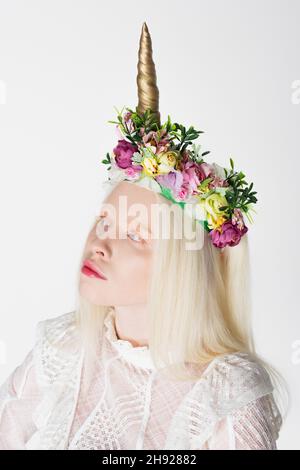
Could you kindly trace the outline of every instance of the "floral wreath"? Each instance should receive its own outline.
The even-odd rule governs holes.
[[[158,125],[155,114],[149,108],[143,113],[125,107],[120,111],[116,110],[118,121],[107,121],[115,125],[120,138],[112,153],[107,153],[102,163],[108,165],[109,174],[108,183],[126,180],[138,183],[160,193],[167,198],[183,207],[187,203],[194,203],[199,205],[204,216],[201,220],[197,219],[207,231],[214,246],[218,248],[237,245],[249,228],[245,225],[243,214],[253,224],[253,220],[249,213],[257,201],[256,192],[252,190],[254,185],[246,183],[244,173],[235,171],[233,159],[230,157],[230,169],[224,168],[215,163],[209,164],[203,158],[209,151],[201,152],[201,145],[196,145],[192,141],[198,138],[199,134],[205,131],[196,131],[192,125],[187,129],[183,125],[171,122],[170,115],[164,125]]]

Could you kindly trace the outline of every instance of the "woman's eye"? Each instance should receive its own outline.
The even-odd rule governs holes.
[[[101,225],[104,229],[106,232],[108,227],[109,227],[109,223],[106,221],[105,220],[104,216],[99,216],[95,218],[97,219],[96,220],[95,222],[97,223],[97,227],[100,223]]]
[[[139,235],[137,233],[131,232],[132,233],[128,232],[128,236],[134,241],[139,242],[143,242],[143,238]]]
[[[101,225],[105,232],[106,231],[110,225],[105,219],[105,215],[101,215],[97,217],[96,218],[97,227],[100,223]],[[128,237],[135,242],[144,243],[145,241],[138,233],[134,232],[128,232]]]

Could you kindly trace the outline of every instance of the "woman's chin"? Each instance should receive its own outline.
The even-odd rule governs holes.
[[[103,306],[108,305],[112,305],[106,297],[104,288],[101,293],[101,288],[96,294],[95,290],[95,286],[90,286],[92,285],[88,282],[84,281],[80,281],[79,286],[79,293],[81,297],[95,305],[101,305]]]

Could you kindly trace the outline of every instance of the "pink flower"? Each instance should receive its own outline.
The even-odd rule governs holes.
[[[214,189],[218,187],[227,187],[229,186],[228,182],[218,176],[215,176],[213,180],[208,183],[208,188],[210,189]]]
[[[132,160],[131,160],[133,153],[137,151],[138,150],[136,146],[135,146],[129,142],[123,139],[119,140],[118,139],[118,144],[113,150],[118,167],[124,169],[132,166]]]
[[[200,164],[190,159],[188,152],[184,151],[183,153],[183,157],[181,162],[180,167],[183,172],[190,172],[190,174],[192,169],[194,171],[193,172],[196,176],[199,181],[199,183],[198,184],[208,177],[214,174],[212,166],[207,163],[204,162]]]
[[[245,225],[244,222],[242,213],[240,209],[239,208],[235,208],[232,217],[232,224],[237,226],[241,231]]]
[[[160,132],[160,137],[158,132],[156,131],[149,131],[146,135],[144,132],[144,128],[141,128],[141,132],[140,133],[142,137],[143,145],[143,146],[147,147],[152,146],[156,148],[156,149],[155,153],[158,154],[159,152],[163,152],[168,150],[171,144],[168,135],[167,137],[167,133],[166,129],[162,129]]]
[[[249,230],[245,225],[241,231],[236,225],[233,225],[231,221],[226,221],[220,228],[212,230],[209,232],[213,245],[219,248],[224,248],[226,245],[233,246],[237,245],[240,241],[241,237]]]
[[[200,176],[200,181],[202,181],[207,178],[213,176],[213,170],[211,166],[207,163],[204,162],[199,165],[197,165],[199,174]]]
[[[124,115],[124,121],[127,122],[130,120],[132,113],[130,112],[126,112]]]
[[[183,185],[187,190],[188,188],[192,194],[194,190],[195,192],[197,188],[197,187],[200,183],[199,174],[195,165],[191,162],[191,165],[186,165],[183,171]]]
[[[123,136],[120,130],[119,125],[116,125],[115,127],[115,131],[118,138],[119,139],[123,139]]]
[[[203,180],[207,178],[211,174],[212,170],[210,165],[206,163],[199,164],[191,160],[186,152],[184,152],[182,160],[180,163],[180,170],[182,174],[183,178],[183,183],[181,189],[181,194],[190,195],[197,194],[197,188]]]
[[[134,165],[125,169],[125,173],[129,178],[134,179],[140,175],[140,173],[143,169],[144,168],[140,165]]]
[[[124,122],[125,122],[128,129],[131,134],[135,129],[134,124],[131,118],[132,113],[130,112],[126,112],[123,117]]]
[[[186,188],[182,187],[177,194],[177,197],[182,200],[184,201],[186,198],[188,194],[188,190]]]

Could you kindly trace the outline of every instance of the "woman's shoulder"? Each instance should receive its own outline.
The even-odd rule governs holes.
[[[261,359],[256,354],[249,352],[239,351],[218,356],[211,364],[211,371],[228,386],[232,386],[239,385],[239,390],[242,391],[244,386],[245,390],[247,390],[251,387],[255,387],[260,386],[260,390],[270,391],[272,388],[272,383],[268,372]]]
[[[199,392],[201,394],[205,393],[210,397],[210,401],[213,407],[222,415],[233,409],[243,406],[257,399],[266,395],[271,395],[274,389],[270,376],[262,361],[258,357],[251,353],[241,351],[220,355],[216,357],[211,361],[204,374],[198,381],[195,388],[195,393]]]
[[[247,376],[248,378],[253,377],[253,381],[255,379],[260,380],[266,380],[268,384],[270,378],[266,368],[263,364],[263,362],[256,354],[249,352],[242,351],[238,351],[220,355],[215,357],[210,363],[209,367],[219,373],[222,372],[222,376],[226,377],[229,379]]]
[[[39,321],[36,326],[36,334],[38,338],[40,334],[41,335],[45,335],[49,341],[54,342],[59,341],[63,337],[70,336],[72,332],[74,332],[77,323],[75,311],[71,311],[66,313],[44,319]]]
[[[218,429],[224,429],[224,425],[230,423],[234,427],[238,420],[241,430],[246,429],[248,421],[251,434],[251,424],[259,418],[259,426],[263,426],[262,434],[270,432],[274,439],[277,439],[282,422],[281,415],[273,396],[273,388],[270,377],[260,358],[248,352],[234,352],[216,356],[209,364],[186,395],[174,417],[172,428],[165,448],[169,449],[180,448],[175,446],[181,442],[182,429],[187,428],[188,437],[191,441],[192,449],[199,449],[213,434]],[[230,433],[234,428],[228,428]],[[253,429],[254,434],[258,431]]]
[[[51,384],[64,374],[68,373],[78,361],[78,355],[81,351],[81,347],[76,310],[41,320],[36,325],[34,350],[33,348],[34,359],[38,380],[42,386]]]

